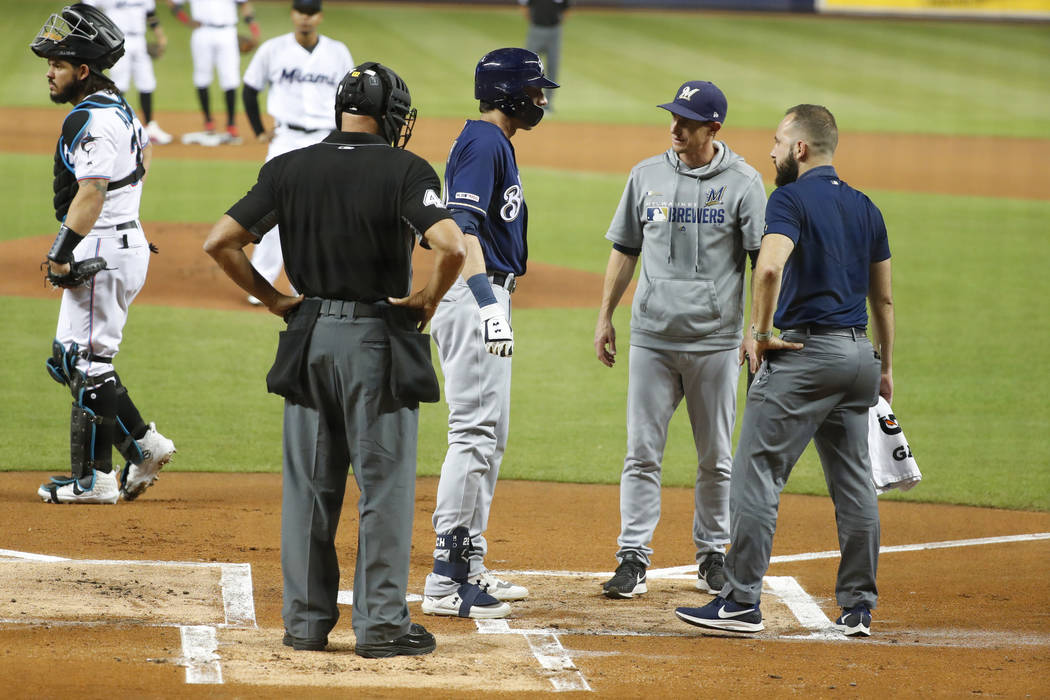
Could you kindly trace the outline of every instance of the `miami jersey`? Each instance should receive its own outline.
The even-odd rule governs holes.
[[[469,212],[481,219],[477,235],[482,247],[487,269],[491,272],[505,272],[520,276],[525,275],[527,256],[527,213],[520,176],[513,147],[503,131],[495,124],[479,120],[468,120],[450,149],[445,175],[447,207],[455,216],[457,211]]]
[[[215,27],[220,26],[233,26],[237,24],[237,5],[243,4],[246,0],[189,0],[190,12],[192,18],[203,25]],[[172,0],[177,7],[185,4],[187,0]]]
[[[269,88],[266,109],[278,124],[290,124],[310,130],[335,129],[334,110],[336,92],[341,79],[354,65],[350,51],[343,43],[321,35],[312,51],[308,51],[296,41],[294,32],[265,41],[253,57],[244,75],[243,83],[259,91]]]
[[[143,36],[146,32],[146,14],[155,11],[155,0],[85,0],[86,3],[97,7],[101,10],[124,32],[125,36]]]

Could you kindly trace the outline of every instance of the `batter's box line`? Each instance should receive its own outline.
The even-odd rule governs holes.
[[[258,629],[254,607],[252,577],[250,564],[244,563],[158,561],[73,559],[4,549],[0,549],[0,564],[27,561],[50,563],[73,563],[79,565],[102,566],[134,566],[220,569],[220,582],[224,611],[224,622],[214,627],[237,629]],[[179,624],[149,625],[150,626],[184,626]]]

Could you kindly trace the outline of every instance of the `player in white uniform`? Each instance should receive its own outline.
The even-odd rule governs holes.
[[[175,445],[157,431],[153,423],[146,425],[113,368],[131,303],[145,282],[150,251],[138,218],[143,181],[152,154],[147,133],[111,80],[102,73],[123,55],[124,35],[102,11],[80,2],[51,16],[30,46],[37,55],[48,59],[48,83],[52,102],[75,105],[64,121],[55,156],[54,209],[62,225],[47,257],[51,273],[68,274],[72,262],[100,255],[108,266],[83,285],[64,289],[55,339],[47,366],[52,378],[70,388],[73,398],[70,422],[71,477],[54,477],[37,490],[46,503],[116,503],[120,495],[131,501],[153,483],[160,468],[171,459]],[[114,445],[128,461],[119,484],[111,462]]]
[[[295,31],[266,41],[257,50],[244,75],[243,97],[246,114],[258,140],[269,143],[266,162],[289,151],[321,142],[335,127],[334,107],[337,88],[341,79],[355,65],[346,44],[317,33],[322,18],[321,0],[293,0],[290,17]],[[281,271],[283,260],[278,232],[276,226],[269,235],[265,235],[256,246],[251,259],[253,265],[272,285]],[[271,129],[265,129],[259,113],[258,93],[268,88],[266,111],[275,120]],[[254,297],[248,296],[249,302],[257,306],[260,302]]]
[[[151,142],[163,145],[172,142],[172,136],[161,128],[153,118],[153,94],[157,85],[151,57],[148,52],[146,37],[147,27],[152,30],[160,53],[166,49],[167,37],[156,15],[155,0],[85,0],[86,4],[98,7],[120,28],[125,37],[125,54],[110,70],[110,77],[121,92],[126,94],[133,80],[139,94],[142,119],[145,123]]]
[[[191,52],[193,64],[193,78],[205,123],[205,136],[198,136],[199,132],[184,135],[182,142],[216,146],[220,143],[241,143],[235,121],[236,107],[236,90],[239,85],[240,53],[237,28],[238,8],[254,39],[258,41],[260,32],[251,3],[246,0],[189,0],[190,15],[183,8],[187,0],[168,0],[177,19],[193,29],[191,37]],[[227,119],[225,133],[216,134],[210,107],[209,87],[213,77],[213,72],[217,74],[220,88],[224,94]]]

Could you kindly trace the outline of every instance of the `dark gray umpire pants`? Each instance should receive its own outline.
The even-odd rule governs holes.
[[[880,535],[877,496],[872,483],[868,449],[868,408],[876,403],[880,378],[880,363],[869,340],[861,333],[846,330],[844,335],[809,335],[804,332],[782,332],[785,341],[805,343],[804,349],[769,352],[748,393],[737,452],[734,459],[730,488],[731,540],[726,569],[728,583],[722,593],[745,605],[759,602],[763,578],[769,563],[781,492],[792,469],[811,439],[815,441],[836,515],[841,556],[836,588],[837,603],[846,609],[862,604],[874,609],[877,597],[876,574]]]
[[[413,521],[418,412],[394,401],[389,392],[389,343],[385,322],[378,318],[345,318],[321,315],[314,329],[309,351],[309,389],[318,406],[316,410],[285,402],[281,557],[284,585],[283,617],[286,631],[300,639],[324,640],[338,620],[339,565],[334,543],[350,465],[361,494],[358,501],[359,523],[352,617],[352,626],[358,643],[386,642],[408,633],[410,621],[405,601]]]

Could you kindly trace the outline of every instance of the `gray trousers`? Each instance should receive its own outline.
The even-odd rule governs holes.
[[[694,495],[693,537],[699,561],[711,552],[724,552],[729,539],[729,500],[732,457],[732,435],[736,410],[736,390],[739,374],[737,351],[689,352],[651,349],[632,345],[630,349],[627,412],[628,447],[620,482],[621,533],[618,539],[618,558],[631,551],[648,566],[653,551],[649,545],[660,517],[662,460],[667,439],[669,421],[684,397],[686,401],[697,457],[697,473]]]
[[[553,81],[557,83],[559,68],[562,39],[562,25],[548,26],[539,26],[530,23],[526,41],[526,49],[544,57],[545,74]],[[544,92],[549,104],[553,104],[554,89],[545,89]]]
[[[337,599],[340,577],[335,541],[350,465],[360,492],[358,503],[359,522],[352,616],[352,627],[359,643],[385,642],[408,633],[410,623],[406,595],[414,506],[418,412],[395,401],[389,393],[389,341],[384,321],[377,318],[338,318],[321,315],[314,329],[309,354],[309,387],[319,409],[311,409],[285,402],[284,425],[281,555],[284,589],[282,614],[286,630],[297,639],[325,640],[339,618]]]
[[[778,351],[767,356],[748,393],[737,452],[733,464],[731,487],[731,523],[732,543],[726,562],[727,585],[720,594],[731,595],[738,603],[753,604],[759,601],[763,578],[769,564],[781,492],[792,469],[811,439],[815,441],[835,511],[841,555],[836,588],[837,603],[846,609],[861,604],[873,609],[877,601],[876,574],[880,536],[879,513],[868,454],[868,408],[876,403],[881,366],[866,336],[783,334],[784,340],[805,343],[804,349]]]
[[[460,278],[446,293],[431,322],[431,333],[437,347],[444,378],[445,397],[449,408],[448,450],[442,465],[433,518],[435,532],[442,535],[458,527],[467,527],[471,537],[471,549],[469,553],[469,576],[473,577],[485,571],[484,558],[488,551],[485,533],[502,460],[508,440],[510,419],[511,358],[498,357],[487,352],[484,345],[478,305],[468,285]],[[456,591],[459,585],[446,576],[430,573],[426,580],[424,592],[429,596],[444,596]],[[510,292],[494,285],[493,292],[506,314],[511,319]],[[448,550],[434,549],[434,558],[448,561]]]

